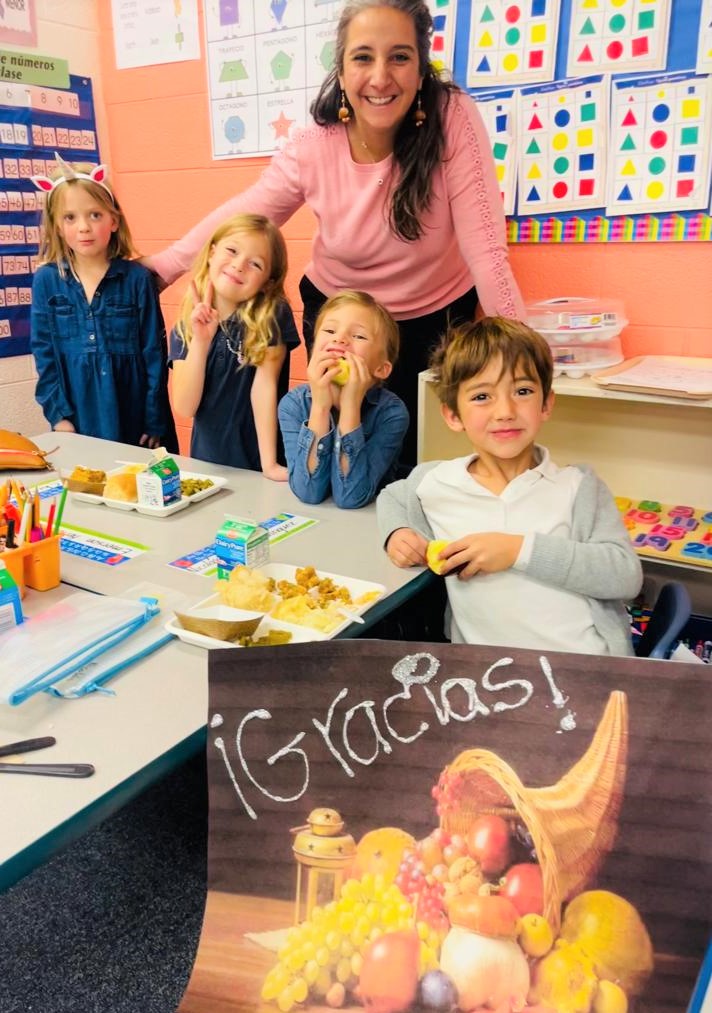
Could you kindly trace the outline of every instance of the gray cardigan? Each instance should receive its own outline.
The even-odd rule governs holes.
[[[548,534],[535,534],[531,557],[524,572],[535,579],[584,596],[590,605],[594,626],[605,642],[611,655],[632,655],[628,616],[622,603],[637,596],[642,584],[642,569],[609,489],[586,465],[574,465],[584,474],[573,507],[570,539]],[[384,546],[395,529],[406,527],[413,529],[430,541],[434,536],[416,492],[424,476],[441,461],[433,461],[417,466],[406,479],[388,485],[380,494],[377,501],[377,519]]]

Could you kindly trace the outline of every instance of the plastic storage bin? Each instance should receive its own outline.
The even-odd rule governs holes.
[[[566,374],[575,379],[619,363],[624,359],[619,335],[627,323],[622,305],[618,300],[571,297],[560,297],[527,305],[527,323],[544,337],[550,346],[554,361],[554,375]]]

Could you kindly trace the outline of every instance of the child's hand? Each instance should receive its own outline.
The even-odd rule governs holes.
[[[523,540],[523,536],[496,532],[488,532],[469,535],[450,543],[442,550],[441,557],[443,564],[441,572],[444,576],[457,570],[459,580],[467,580],[479,573],[493,573],[503,571],[512,567],[518,556]]]
[[[218,311],[212,305],[214,290],[212,282],[208,282],[204,302],[200,297],[196,284],[192,279],[190,283],[194,306],[191,316],[191,323],[193,334],[193,340],[205,347],[209,346],[218,329],[219,321]]]
[[[333,404],[334,394],[332,387],[332,382],[339,369],[338,359],[331,353],[324,352],[312,356],[307,367],[307,379],[311,389],[312,399],[313,404],[331,409]]]
[[[348,405],[360,408],[366,393],[373,384],[373,377],[363,359],[346,351],[343,356],[349,364],[349,373],[347,381],[342,388],[341,399],[341,405],[342,409]]]
[[[143,434],[139,441],[139,446],[146,446],[150,449],[154,449],[161,445],[161,437],[147,434]]]
[[[412,566],[425,565],[425,555],[428,542],[417,532],[409,528],[398,528],[390,535],[386,547],[387,555],[395,565],[404,568]]]
[[[278,482],[287,482],[289,477],[288,469],[284,466],[277,463],[262,468],[263,474],[270,480]]]
[[[76,431],[74,426],[68,419],[63,419],[54,425],[53,430],[59,432],[64,432],[75,433]]]

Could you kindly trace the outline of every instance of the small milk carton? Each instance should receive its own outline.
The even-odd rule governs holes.
[[[267,530],[251,519],[242,518],[226,515],[226,519],[218,531],[215,540],[215,554],[217,558],[218,579],[228,579],[231,571],[238,565],[257,567],[268,563],[270,558],[269,537]]]
[[[24,619],[21,606],[20,594],[17,584],[3,562],[0,559],[0,633],[22,623]]]
[[[153,507],[162,508],[171,504],[181,499],[180,471],[176,462],[162,447],[154,455],[154,459],[144,471],[138,473],[136,477],[138,501],[142,504]]]

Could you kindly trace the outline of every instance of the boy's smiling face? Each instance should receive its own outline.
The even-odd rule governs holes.
[[[476,375],[462,382],[458,390],[456,414],[446,405],[441,406],[443,416],[450,429],[466,433],[473,447],[481,457],[521,464],[523,470],[531,466],[532,448],[541,425],[550,417],[554,399],[552,391],[544,402],[541,382],[534,371],[519,361],[513,373],[502,371],[502,357],[498,356]]]

